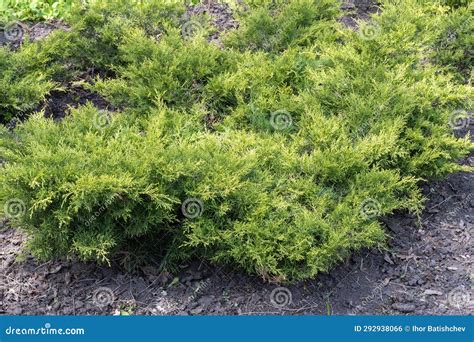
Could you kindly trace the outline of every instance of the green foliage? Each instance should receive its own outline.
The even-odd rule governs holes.
[[[72,7],[74,0],[0,0],[0,22],[7,22],[13,20],[33,20],[33,21],[57,18],[62,18],[68,14]]]
[[[263,50],[269,52],[278,53],[289,47],[303,45],[307,46],[319,41],[324,41],[334,36],[335,25],[328,25],[328,23],[334,24],[334,19],[339,13],[337,1],[327,0],[319,1],[305,0],[291,1],[287,6],[276,6],[274,2],[268,2],[264,5],[256,6],[253,11],[244,12],[240,18],[242,23],[240,30],[231,33],[226,40],[226,46],[249,50]]]
[[[471,0],[444,0],[443,2],[447,5],[455,8],[459,8],[460,7],[469,5],[470,3],[472,4],[472,2],[469,1]]]
[[[1,156],[10,161],[3,170],[0,180],[5,186],[1,194],[3,203],[13,197],[22,201],[28,209],[21,219],[22,225],[33,237],[30,244],[37,257],[49,258],[61,254],[76,253],[85,259],[108,261],[109,256],[125,250],[138,239],[153,240],[163,255],[169,252],[166,248],[179,242],[181,250],[171,251],[180,258],[198,252],[216,261],[236,263],[248,270],[262,275],[293,279],[308,277],[327,269],[352,250],[380,243],[384,235],[379,223],[360,215],[360,205],[365,198],[374,198],[382,204],[380,215],[402,206],[411,207],[410,196],[417,197],[416,182],[410,178],[401,179],[395,171],[366,169],[363,158],[343,150],[337,154],[348,165],[345,173],[354,177],[340,177],[337,184],[311,171],[319,168],[322,175],[329,175],[334,166],[330,161],[326,166],[319,164],[330,152],[309,154],[301,160],[299,139],[289,145],[284,135],[262,135],[236,131],[220,134],[192,132],[185,121],[171,128],[168,123],[177,114],[165,110],[157,111],[146,127],[140,129],[129,122],[123,114],[114,115],[107,126],[99,126],[101,112],[90,106],[73,111],[71,116],[57,124],[37,114],[15,131],[15,139],[4,139]],[[186,220],[179,211],[186,198],[199,198],[203,204],[202,216]],[[168,242],[170,234],[175,239]]]
[[[49,37],[34,44],[25,43],[17,52],[13,53],[6,47],[0,47],[0,84],[3,90],[0,96],[0,123],[6,123],[14,116],[21,117],[30,113],[41,104],[45,97],[50,91],[77,79],[80,75],[88,73],[91,69],[96,72],[113,73],[115,68],[119,66],[120,56],[118,48],[119,44],[127,33],[139,27],[152,36],[156,37],[163,30],[172,24],[179,25],[176,18],[183,13],[183,8],[172,2],[168,4],[156,1],[148,2],[142,6],[130,7],[127,1],[104,2],[100,1],[90,1],[87,10],[83,7],[78,6],[72,7],[73,18],[70,18],[70,23],[75,29],[66,31],[60,30],[54,31]]]
[[[6,123],[15,116],[22,116],[22,114],[34,110],[37,106],[54,87],[54,83],[47,78],[47,71],[43,71],[33,67],[28,67],[36,64],[31,60],[36,59],[33,52],[34,47],[22,50],[20,53],[13,53],[5,49],[0,49],[0,86],[3,90],[0,94],[0,123]]]
[[[8,90],[0,108],[7,116],[27,112],[61,82],[74,80],[89,68],[102,71],[88,87],[121,109],[115,113],[101,112],[89,104],[75,110],[59,123],[36,114],[12,131],[0,130],[0,159],[6,162],[0,175],[0,205],[7,209],[16,200],[21,212],[5,210],[6,216],[29,232],[31,250],[40,258],[69,255],[106,263],[119,256],[126,265],[152,257],[171,265],[196,256],[221,264],[230,264],[273,281],[290,281],[314,277],[357,250],[383,245],[385,232],[378,218],[403,208],[419,214],[423,200],[418,186],[422,181],[464,169],[455,162],[474,148],[469,136],[457,139],[452,133],[453,113],[472,108],[472,88],[459,80],[455,73],[470,66],[460,54],[448,55],[448,51],[468,51],[471,43],[464,22],[467,8],[451,9],[436,2],[424,3],[408,0],[396,6],[389,3],[356,33],[339,24],[338,1],[249,1],[250,11],[239,11],[240,29],[221,36],[222,46],[205,41],[212,29],[204,17],[201,29],[192,36],[183,33],[183,6],[161,1],[135,2],[132,6],[124,0],[109,3],[96,1],[72,11],[70,32],[58,32],[38,44],[27,44],[16,52],[1,51],[1,79]],[[448,46],[439,45],[450,26],[460,38]],[[31,89],[28,101],[15,102],[21,89]]]
[[[474,37],[472,33],[474,30],[474,23],[472,19],[474,8],[474,2],[470,2],[469,6],[459,8],[449,13],[447,19],[442,24],[442,32],[435,44],[434,58],[437,63],[441,65],[449,68],[453,71],[457,72],[457,77],[461,80],[469,81],[471,76],[472,68],[474,61],[473,57],[474,53]]]
[[[207,44],[200,40],[190,43],[184,42],[177,30],[170,31],[168,36],[162,38],[159,44],[155,44],[153,38],[147,37],[143,31],[134,30],[127,33],[119,47],[120,65],[114,71],[122,77],[109,80],[97,80],[94,89],[110,98],[115,105],[145,110],[153,106],[154,102],[161,100],[171,106],[191,106],[198,98],[198,94],[202,92],[201,88],[213,76],[219,73],[227,63],[222,52],[215,46]],[[129,89],[133,86],[133,91]]]
[[[20,149],[9,156],[20,162],[22,168],[29,164],[34,170],[34,180],[30,179],[12,164],[7,165],[2,175],[2,184],[8,185],[10,181],[17,182],[18,187],[11,183],[12,188],[6,190],[14,191],[16,197],[27,201],[32,215],[25,217],[26,227],[30,227],[35,238],[32,242],[33,249],[42,257],[50,257],[55,254],[76,251],[85,258],[96,258],[103,261],[107,259],[108,252],[115,246],[123,246],[123,239],[140,237],[146,232],[172,220],[172,215],[169,211],[176,199],[166,189],[152,186],[152,179],[160,178],[160,174],[150,174],[146,163],[155,162],[151,144],[147,148],[150,152],[144,151],[145,143],[136,130],[118,121],[112,120],[110,126],[99,126],[102,118],[94,107],[86,107],[78,114],[66,119],[59,124],[43,119],[39,113],[16,131],[16,139],[20,139],[21,143],[14,142],[14,147]],[[53,164],[57,165],[56,172],[48,174],[44,173]],[[112,226],[120,222],[125,227],[123,232]],[[103,214],[94,220],[96,211]],[[156,141],[153,146],[158,147],[160,142]]]

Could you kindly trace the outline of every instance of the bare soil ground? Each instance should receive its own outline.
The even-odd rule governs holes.
[[[370,15],[379,12],[380,9],[377,1],[369,0],[344,0],[341,9],[346,13],[339,19],[343,24],[352,29],[357,29],[358,25],[358,21],[363,20],[369,19]]]
[[[71,108],[76,108],[87,103],[91,103],[96,107],[102,110],[106,110],[112,112],[116,110],[115,107],[110,104],[101,96],[86,89],[81,86],[68,85],[67,91],[52,91],[47,100],[37,110],[44,110],[45,116],[58,120],[64,118],[68,113]]]
[[[210,16],[212,24],[216,31],[209,37],[209,41],[213,42],[219,45],[221,45],[219,38],[222,33],[228,30],[239,28],[239,23],[234,19],[231,8],[228,4],[218,2],[210,0],[206,0],[199,4],[187,7],[187,10],[182,19],[187,22],[194,20],[194,18],[205,15]],[[245,10],[245,6],[242,4],[240,9]]]
[[[28,36],[30,42],[38,41],[46,37],[56,29],[67,30],[68,26],[63,22],[59,20],[51,20],[47,22],[32,23],[24,22],[15,22],[11,23],[5,27],[0,27],[0,46],[7,45],[13,49],[18,49]]]

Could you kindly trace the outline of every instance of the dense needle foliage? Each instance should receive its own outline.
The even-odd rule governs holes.
[[[457,138],[452,132],[468,127],[473,92],[469,82],[472,65],[472,4],[447,4],[443,1],[385,1],[379,13],[353,31],[340,24],[339,0],[247,1],[247,8],[231,3],[239,28],[220,35],[221,45],[207,40],[215,30],[208,16],[187,18],[185,5],[172,1],[90,1],[86,6],[71,7],[68,32],[56,32],[41,42],[26,44],[16,51],[0,50],[0,83],[6,90],[0,97],[0,117],[5,123],[13,116],[31,116],[11,132],[1,127],[0,158],[5,162],[0,177],[0,200],[6,217],[29,232],[31,251],[40,258],[73,255],[106,263],[116,256],[133,263],[157,257],[165,268],[195,256],[218,263],[233,265],[272,281],[291,281],[313,277],[359,249],[383,245],[385,232],[378,218],[401,208],[418,214],[423,204],[419,183],[463,169],[455,162],[474,148],[468,136]],[[92,69],[96,71],[94,81],[81,84],[104,97],[119,110],[112,113],[87,105],[73,110],[59,123],[33,111],[53,89],[62,89]]]

